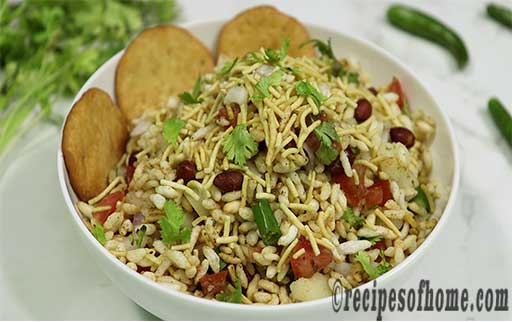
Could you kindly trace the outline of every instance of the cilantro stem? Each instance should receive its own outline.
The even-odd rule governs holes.
[[[10,142],[28,131],[28,127],[20,131],[18,130],[37,105],[38,101],[43,98],[48,96],[53,90],[53,87],[49,85],[54,82],[67,68],[71,62],[69,62],[52,74],[37,86],[28,91],[20,98],[18,100],[13,107],[6,112],[7,114],[0,122],[0,156],[2,156]],[[35,120],[39,120],[48,113],[42,113],[35,118]]]
[[[156,1],[118,0],[84,1],[14,1],[0,0],[0,68],[2,72],[0,76],[0,157],[6,154],[8,147],[14,140],[26,132],[37,122],[46,119],[59,126],[61,122],[52,112],[52,105],[56,98],[66,95],[74,95],[90,75],[111,56],[124,47],[133,34],[145,26],[169,22],[176,16],[177,10],[174,0]]]

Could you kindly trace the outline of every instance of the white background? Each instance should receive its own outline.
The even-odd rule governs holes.
[[[472,296],[478,288],[497,287],[509,289],[509,307],[512,303],[512,210],[512,150],[497,132],[486,111],[488,97],[495,95],[511,109],[512,105],[512,32],[485,17],[485,1],[408,1],[413,5],[433,14],[457,30],[465,41],[471,55],[469,67],[460,72],[447,52],[425,41],[414,38],[389,26],[385,20],[385,10],[391,2],[363,0],[355,1],[267,1],[301,20],[337,29],[369,40],[396,56],[416,72],[448,114],[456,132],[461,159],[462,173],[460,194],[446,229],[432,245],[421,264],[411,275],[406,286],[415,287],[422,278],[430,278],[432,287],[468,287]],[[97,268],[76,237],[58,185],[56,169],[56,151],[59,139],[57,129],[41,124],[19,142],[8,158],[11,164],[0,169],[0,319],[155,319],[152,315],[140,308],[114,287],[104,274]],[[180,1],[181,13],[179,22],[228,18],[260,1],[227,1]],[[384,319],[512,319],[510,312],[383,313]],[[59,104],[59,111],[67,111],[69,102],[64,101]],[[360,318],[375,319],[373,312]],[[512,8],[512,1],[500,1]]]

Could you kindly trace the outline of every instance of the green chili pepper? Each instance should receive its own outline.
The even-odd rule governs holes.
[[[259,231],[261,237],[265,245],[276,245],[278,240],[281,236],[281,232],[277,221],[274,215],[269,203],[266,199],[262,199],[255,205],[252,208],[253,215]]]
[[[492,118],[500,131],[505,138],[508,143],[512,146],[512,117],[509,113],[497,98],[491,98],[488,103],[488,108]]]
[[[496,21],[505,26],[512,28],[512,10],[504,6],[493,3],[491,3],[487,5],[487,14]]]
[[[396,4],[389,7],[387,14],[388,21],[393,25],[405,31],[417,36],[431,41],[447,49],[455,58],[460,69],[464,68],[469,59],[468,53],[464,43],[460,37],[450,28],[435,18],[413,8],[402,5]]]

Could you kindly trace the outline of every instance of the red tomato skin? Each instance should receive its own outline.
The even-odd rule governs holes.
[[[103,211],[99,212],[94,212],[93,215],[96,221],[103,225],[104,223],[111,214],[116,210],[116,203],[124,198],[124,193],[122,192],[114,192],[104,197],[96,206],[96,207],[105,206],[110,206],[110,209],[108,210]]]
[[[227,271],[225,270],[220,272],[206,275],[201,278],[200,281],[201,287],[204,293],[208,296],[214,296],[225,289],[226,285]]]
[[[129,160],[128,164],[126,168],[126,176],[128,184],[132,181],[135,169],[135,167],[134,165],[137,159],[136,160],[135,154],[131,154],[129,158]]]
[[[332,178],[335,183],[339,183],[347,199],[348,204],[352,207],[359,207],[365,195],[366,189],[364,186],[364,177],[366,169],[365,166],[357,165],[353,167],[358,173],[360,179],[359,181],[359,185],[356,185],[353,177],[347,177],[344,171],[341,171],[332,176]]]
[[[393,77],[391,84],[389,86],[389,91],[396,93],[398,95],[398,99],[397,103],[398,105],[401,109],[403,108],[406,101],[406,98],[399,80],[397,77]]]
[[[315,267],[319,270],[320,270],[326,267],[332,262],[333,258],[332,259],[332,254],[328,249],[324,247],[319,245],[320,254],[316,256],[313,257],[313,263]]]
[[[314,275],[314,273],[324,268],[329,265],[332,261],[332,255],[330,251],[326,248],[319,245],[320,254],[317,256],[315,256],[311,245],[309,241],[303,236],[301,236],[298,243],[294,248],[292,252],[292,255],[297,251],[304,247],[305,252],[304,254],[295,259],[290,257],[290,262],[294,275],[297,279],[302,277],[309,278]]]
[[[383,180],[375,183],[371,186],[367,188],[365,199],[365,208],[367,209],[371,208],[375,206],[383,206],[388,200],[392,198],[392,194],[390,189],[390,185],[388,180]]]
[[[384,240],[381,240],[377,242],[372,246],[372,248],[381,250],[385,250],[386,249],[386,245]]]
[[[126,172],[127,182],[130,183],[132,181],[135,169],[136,168],[132,165],[128,165],[126,168]]]

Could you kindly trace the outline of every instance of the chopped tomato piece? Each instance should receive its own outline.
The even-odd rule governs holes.
[[[291,256],[290,263],[293,271],[296,278],[300,278],[303,277],[307,278],[311,277],[314,273],[324,268],[329,265],[332,261],[332,253],[328,249],[324,247],[319,245],[320,255],[315,256],[311,245],[309,241],[303,236],[301,236],[297,245],[293,248],[292,254],[304,247],[305,252],[304,254],[295,259]]]
[[[367,188],[364,186],[364,182],[366,167],[359,165],[354,166],[354,168],[357,172],[359,177],[359,185],[355,184],[354,177],[347,177],[344,171],[341,166],[330,168],[332,178],[335,183],[339,183],[347,199],[348,205],[351,207],[358,207],[363,205],[365,209],[368,209],[375,206],[383,206],[388,200],[392,198],[389,182],[388,180],[379,181]]]
[[[373,246],[372,248],[381,250],[385,250],[386,249],[386,245],[384,240],[379,240],[381,241],[376,242]]]
[[[227,271],[225,270],[220,272],[212,274],[208,274],[202,277],[200,280],[201,287],[204,293],[208,296],[214,296],[218,293],[224,290],[226,286]]]
[[[314,266],[320,270],[326,267],[331,263],[333,259],[332,254],[329,249],[319,245],[320,254],[312,258]]]
[[[318,138],[315,133],[310,133],[312,134],[309,134],[305,141],[305,144],[314,152],[315,152],[319,149],[321,144]]]
[[[339,183],[347,199],[349,206],[354,207],[358,207],[364,198],[366,190],[364,184],[365,166],[357,165],[353,167],[358,173],[360,179],[359,181],[359,185],[356,185],[355,182],[354,177],[350,177],[346,176],[344,171],[340,171],[333,175],[332,178],[335,183]]]
[[[371,208],[375,206],[383,206],[388,200],[392,198],[392,194],[390,189],[390,185],[388,180],[383,180],[375,183],[372,186],[368,187],[365,196],[365,208],[367,209]]]
[[[127,182],[130,183],[133,178],[134,173],[135,169],[135,165],[136,159],[135,154],[131,154],[129,158],[129,161],[126,170],[126,174]]]
[[[128,184],[129,183],[132,181],[135,169],[136,168],[132,165],[128,165],[126,169],[126,175]]]
[[[110,209],[108,210],[97,212],[93,212],[93,216],[98,223],[103,224],[112,213],[116,211],[116,203],[124,198],[124,193],[122,192],[114,192],[104,197],[95,207],[110,206]]]
[[[398,99],[397,103],[398,105],[401,109],[403,108],[406,101],[406,98],[401,85],[400,81],[395,77],[394,76],[391,83],[389,86],[389,91],[396,93],[398,95]]]

